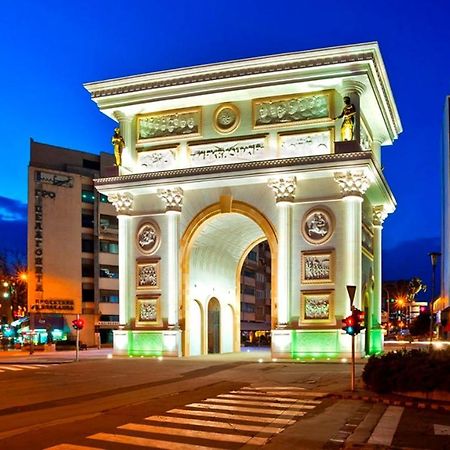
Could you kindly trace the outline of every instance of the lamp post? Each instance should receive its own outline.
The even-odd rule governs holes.
[[[442,254],[438,252],[430,252],[429,255],[431,258],[432,271],[431,288],[430,313],[430,340],[429,347],[430,351],[432,350],[433,328],[433,304],[435,293],[435,275],[438,258]]]

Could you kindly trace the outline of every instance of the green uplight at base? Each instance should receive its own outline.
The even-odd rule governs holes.
[[[302,331],[293,332],[292,339],[292,358],[296,359],[300,358],[305,359],[316,359],[339,358],[339,336],[337,330],[323,331]]]
[[[380,328],[376,329],[371,329],[370,332],[370,345],[369,352],[367,352],[371,355],[376,354],[383,352],[383,347],[384,341],[383,330]]]
[[[149,332],[140,331],[139,333],[135,333],[131,332],[129,335],[128,348],[128,354],[132,356],[143,356],[158,357],[163,355],[163,337],[162,332]]]

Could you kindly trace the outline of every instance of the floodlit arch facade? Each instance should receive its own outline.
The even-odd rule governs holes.
[[[377,43],[368,43],[207,65],[85,84],[101,111],[118,122],[124,142],[120,168],[109,177],[96,180],[96,187],[115,205],[119,215],[120,329],[114,333],[115,354],[182,356],[239,351],[240,293],[239,276],[244,258],[253,245],[267,238],[272,256],[272,356],[278,358],[336,358],[350,355],[350,339],[341,329],[341,320],[351,312],[346,285],[356,285],[354,305],[365,309],[368,329],[357,337],[357,354],[381,352],[383,344],[381,322],[381,235],[384,218],[395,209],[395,201],[381,170],[381,147],[392,144],[402,129]],[[342,119],[334,120],[343,110],[345,97],[349,97],[354,112],[350,127],[341,133]]]

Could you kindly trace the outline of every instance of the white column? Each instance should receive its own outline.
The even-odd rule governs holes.
[[[168,222],[167,232],[168,248],[167,273],[170,274],[170,281],[167,286],[168,322],[168,327],[172,329],[179,329],[179,304],[180,282],[179,249],[179,218],[181,214],[183,195],[183,190],[178,187],[170,188],[158,190],[158,195],[165,203]]]
[[[373,312],[373,319],[377,322],[373,325],[380,328],[381,324],[381,310],[382,288],[382,226],[384,221],[387,216],[387,213],[384,207],[381,205],[373,207],[373,223],[374,237],[373,246],[374,258],[373,262],[374,268],[374,282],[373,305],[372,314]]]
[[[132,194],[126,192],[108,193],[108,199],[113,205],[118,213],[119,233],[119,321],[120,325],[129,325],[131,317],[134,317],[134,299],[132,290],[135,284],[134,279],[134,265],[131,255],[132,244],[134,241],[131,235],[131,219],[130,215],[133,209],[134,198]]]
[[[345,224],[344,225],[344,234],[345,232],[343,267],[344,276],[342,281],[347,285],[352,285],[356,286],[356,291],[354,301],[354,306],[361,309],[362,258],[361,260],[361,246],[362,208],[363,196],[369,185],[368,179],[363,171],[348,171],[347,173],[335,173],[335,180],[338,184],[343,194]],[[346,310],[350,313],[350,302],[348,301]]]
[[[167,273],[170,274],[170,279],[174,281],[169,282],[167,287],[168,297],[168,328],[178,328],[179,324],[179,307],[178,303],[179,295],[179,286],[180,280],[179,276],[180,272],[179,259],[179,222],[180,212],[168,210],[166,213],[168,221],[168,256]]]
[[[278,262],[277,281],[277,303],[278,307],[277,314],[277,328],[285,328],[290,322],[291,276],[292,258],[291,254],[292,242],[292,210],[296,186],[296,177],[287,177],[285,178],[275,179],[269,180],[269,186],[274,190],[278,213]]]
[[[356,142],[360,143],[360,118],[361,108],[360,97],[365,90],[365,86],[363,83],[353,80],[344,80],[342,91],[342,95],[350,97],[351,103],[355,106],[356,112],[355,118],[354,139]]]
[[[130,287],[134,285],[130,275],[130,269],[132,267],[131,253],[130,248],[133,241],[130,237],[131,219],[128,215],[118,215],[119,229],[119,321],[120,325],[129,325],[130,318],[130,304],[134,303],[131,298]]]

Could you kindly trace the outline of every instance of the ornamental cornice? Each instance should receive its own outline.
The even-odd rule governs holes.
[[[275,178],[269,179],[268,184],[273,191],[275,195],[275,199],[277,203],[282,202],[293,202],[295,197],[296,185],[296,176],[287,176],[289,177]]]
[[[214,81],[218,80],[222,81],[255,75],[260,75],[304,69],[335,66],[351,63],[370,63],[373,68],[373,74],[384,98],[386,107],[396,134],[401,132],[402,128],[398,114],[396,110],[383,62],[379,53],[379,49],[376,43],[361,44],[315,50],[221,63],[159,72],[131,77],[127,77],[100,82],[87,83],[84,85],[94,100],[110,96],[123,95],[145,91]]]
[[[113,204],[116,209],[117,213],[130,213],[133,209],[133,205],[134,199],[132,194],[127,192],[123,193],[114,193],[108,194],[108,201]]]
[[[165,202],[166,208],[166,212],[170,211],[181,212],[183,199],[183,190],[179,187],[172,187],[174,188],[160,189],[158,191],[158,196]]]
[[[124,184],[132,182],[140,182],[163,179],[175,178],[187,176],[196,176],[252,170],[263,169],[272,169],[315,164],[346,162],[366,160],[372,160],[372,156],[371,152],[361,152],[319,155],[302,157],[285,158],[281,159],[252,161],[228,164],[197,167],[193,167],[155,172],[137,173],[115,177],[99,178],[94,180],[95,186],[102,186],[112,184]]]
[[[335,172],[335,180],[339,186],[343,195],[346,196],[358,196],[362,197],[370,185],[369,179],[368,178],[364,171],[348,171],[344,173]]]
[[[374,207],[373,208],[373,225],[376,226],[382,226],[388,214],[387,210],[386,209],[383,205],[379,205]]]

